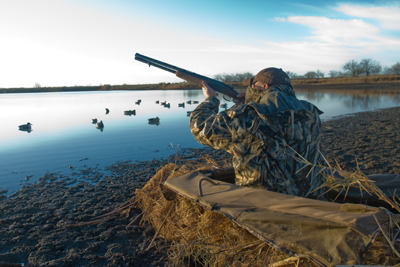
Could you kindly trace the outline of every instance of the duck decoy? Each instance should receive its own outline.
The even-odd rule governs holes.
[[[187,104],[191,104],[192,103],[190,99],[189,101],[186,101]]]
[[[161,119],[158,117],[154,118],[149,118],[148,121],[151,122],[159,121]]]
[[[105,108],[106,112],[107,115],[109,113],[109,109],[107,108]]]
[[[103,131],[104,125],[102,121],[96,123],[96,128],[101,130],[102,131]]]
[[[223,108],[227,108],[227,104],[225,102],[223,105],[222,103],[220,107]]]
[[[97,122],[97,118],[93,119],[92,120],[92,124],[96,124]]]
[[[17,126],[19,127],[19,130],[23,131],[27,131],[29,134],[32,130],[31,125],[34,125],[29,122],[26,124]]]
[[[182,103],[178,103],[178,107],[185,107],[185,103],[184,102]]]
[[[198,101],[193,101],[193,104],[198,104],[200,102]]]
[[[141,101],[136,101],[135,104],[140,105]]]
[[[152,118],[148,119],[148,124],[154,124],[158,126],[160,123],[160,118],[158,117],[154,118]]]
[[[154,102],[157,104],[159,104],[159,100],[158,100]]]
[[[128,111],[124,111],[124,115],[130,115],[128,116],[135,115],[136,115],[136,110],[126,110]]]
[[[170,108],[170,103],[166,104],[165,103],[164,107],[169,108]]]

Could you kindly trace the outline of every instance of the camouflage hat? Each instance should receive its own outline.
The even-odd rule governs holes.
[[[266,83],[270,86],[285,84],[287,84],[291,85],[291,81],[288,75],[281,69],[271,67],[261,70],[255,77],[242,81],[243,85],[250,85],[258,81],[264,83],[262,84]]]

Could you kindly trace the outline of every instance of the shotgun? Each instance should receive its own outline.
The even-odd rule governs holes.
[[[174,66],[140,54],[136,53],[134,59],[149,65],[149,67],[153,66],[169,72],[174,73],[178,77],[190,83],[195,84],[202,86],[201,81],[205,81],[212,88],[217,92],[219,92],[234,99],[238,99],[237,97],[238,93],[233,87],[222,82],[206,77],[184,69]],[[240,98],[239,100],[244,103],[245,98]]]

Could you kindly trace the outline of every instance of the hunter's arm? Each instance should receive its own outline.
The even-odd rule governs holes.
[[[229,117],[218,112],[218,107],[220,102],[217,98],[213,97],[209,97],[203,102],[191,113],[190,120],[190,125],[191,131],[196,141],[204,145],[207,145],[217,149],[229,150],[229,148],[232,144],[232,135],[230,129],[229,130],[230,119]]]

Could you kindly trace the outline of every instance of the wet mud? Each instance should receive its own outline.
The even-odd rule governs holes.
[[[376,174],[400,174],[400,106],[393,108],[389,108],[378,111],[362,112],[327,121],[323,123],[322,145],[322,152],[330,164],[335,165],[339,164],[342,169],[350,171],[358,167],[367,175]]]

